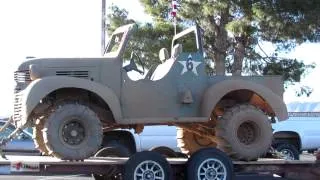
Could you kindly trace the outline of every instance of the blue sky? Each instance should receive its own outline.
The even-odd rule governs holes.
[[[2,85],[0,95],[1,99],[0,104],[0,116],[6,116],[12,114],[13,86],[14,88],[13,73],[17,65],[23,61],[26,56],[47,57],[85,57],[100,56],[101,0],[14,0],[1,0],[0,3],[0,65],[1,69],[0,74],[0,81]],[[298,98],[294,97],[293,91],[286,92],[285,97],[286,102],[297,100],[302,101],[320,101],[320,85],[315,81],[320,75],[320,67],[317,67],[311,74],[304,79],[304,83],[313,87],[315,91],[310,98]],[[115,3],[121,7],[126,8],[129,12],[129,16],[134,19],[140,21],[148,21],[151,19],[144,14],[142,6],[138,2],[138,0],[124,0],[107,0],[107,5],[111,5],[111,3]],[[319,57],[320,44],[305,44],[296,48],[289,56],[304,60],[306,62],[317,62]]]

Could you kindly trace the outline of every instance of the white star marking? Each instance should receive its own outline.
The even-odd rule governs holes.
[[[189,54],[188,59],[189,60],[183,61],[178,61],[180,64],[184,66],[183,71],[182,69],[181,75],[182,75],[188,71],[192,71],[197,77],[198,75],[197,71],[196,69],[199,64],[201,64],[201,62],[195,61],[192,60],[192,58],[191,54]]]

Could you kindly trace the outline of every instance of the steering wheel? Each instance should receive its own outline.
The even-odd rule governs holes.
[[[126,72],[132,71],[132,70],[136,71],[142,75],[144,75],[145,72],[144,65],[141,60],[139,56],[134,52],[131,52],[130,61],[131,62],[127,65],[123,67]],[[142,71],[138,69],[138,68],[134,60],[134,56],[136,57],[141,65],[143,70]]]

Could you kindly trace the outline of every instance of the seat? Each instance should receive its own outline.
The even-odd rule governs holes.
[[[162,64],[163,63],[168,59],[169,59],[169,54],[167,49],[166,48],[162,48],[161,50],[160,48],[159,54],[159,58]]]
[[[153,81],[162,79],[170,70],[175,61],[178,56],[182,51],[182,45],[180,44],[176,44],[173,48],[171,58],[166,58],[165,62],[162,62],[164,63],[158,65],[153,72],[151,78],[149,79],[153,80]],[[160,56],[165,56],[165,52],[161,52],[161,50],[160,50],[159,54],[159,58],[161,53],[164,53],[163,55]],[[167,51],[165,50],[164,50],[162,51]],[[168,57],[168,52],[167,55]]]
[[[157,64],[152,66],[145,77],[145,79],[151,79],[152,75],[153,77],[154,72],[158,66],[162,64],[163,63],[168,59],[169,59],[169,54],[167,49],[165,48],[161,48],[159,52],[159,59],[161,63],[161,64]]]
[[[173,47],[172,51],[171,56],[171,58],[177,58],[180,53],[182,53],[182,44],[177,44]]]

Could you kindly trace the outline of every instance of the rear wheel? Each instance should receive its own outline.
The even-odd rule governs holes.
[[[91,156],[100,148],[102,141],[102,129],[100,120],[95,112],[85,105],[74,103],[69,102],[61,105],[56,106],[49,116],[44,126],[44,141],[49,152],[49,153],[56,157],[61,159],[72,160],[82,160]]]
[[[262,111],[251,105],[238,105],[233,107],[226,111],[218,123],[216,130],[217,135],[220,139],[218,148],[230,155],[235,159],[246,160],[254,160],[262,156],[267,152],[271,145],[273,136],[271,124],[266,115]]]
[[[271,146],[273,136],[271,124],[266,116],[262,111],[251,105],[245,105],[237,105],[226,110],[222,116],[218,119],[213,118],[207,125],[203,125],[209,128],[211,132],[203,132],[211,135],[215,141],[194,133],[183,128],[177,128],[177,140],[178,146],[183,153],[190,155],[200,149],[208,147],[216,147],[224,152],[236,160],[255,160],[265,154]],[[197,129],[197,125],[190,130]]]

